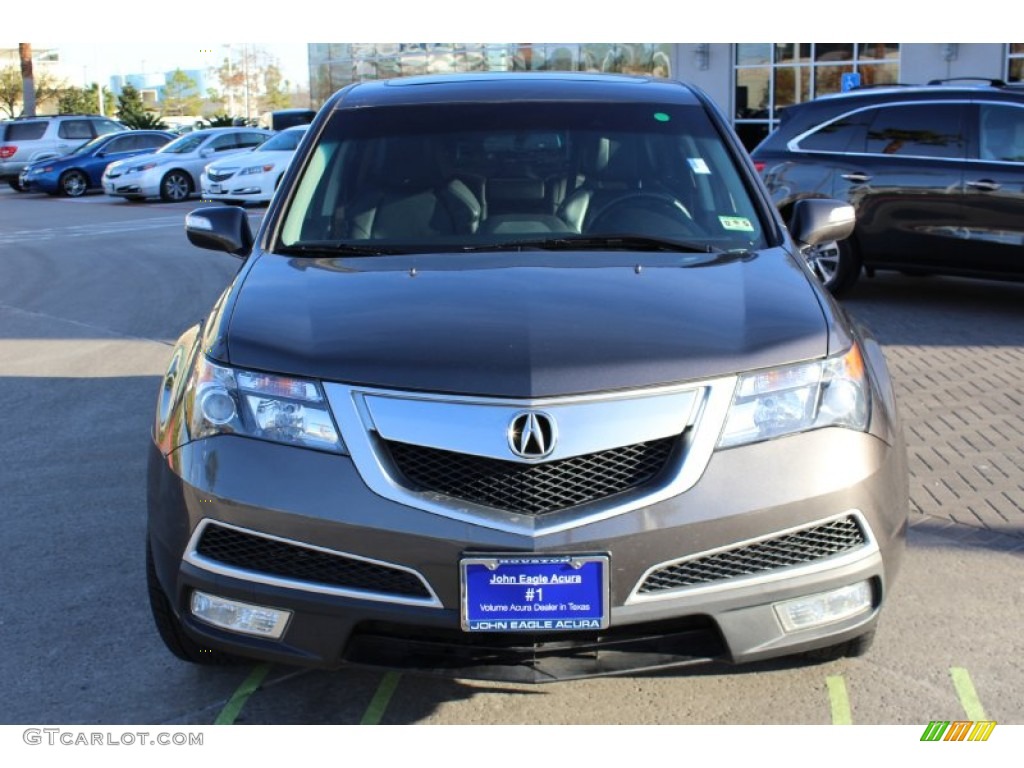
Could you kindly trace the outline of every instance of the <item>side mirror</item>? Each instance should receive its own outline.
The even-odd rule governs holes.
[[[855,210],[852,205],[831,199],[805,199],[797,202],[794,206],[789,226],[790,233],[799,246],[803,248],[825,242],[844,240],[852,234],[855,223]]]
[[[199,151],[200,157],[206,158],[212,156],[216,150],[209,148],[205,148]]]
[[[198,208],[189,213],[185,219],[185,228],[188,239],[195,246],[206,249],[222,251],[243,258],[251,251],[254,240],[247,214],[243,208],[236,206]]]

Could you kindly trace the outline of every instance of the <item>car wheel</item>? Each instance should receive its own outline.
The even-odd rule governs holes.
[[[170,652],[180,659],[201,665],[223,665],[234,664],[240,661],[237,657],[212,649],[203,647],[185,634],[182,624],[174,613],[169,600],[159,582],[153,561],[151,547],[147,541],[146,552],[146,565],[147,585],[151,610],[159,635]]]
[[[61,191],[65,196],[72,197],[79,197],[84,195],[88,188],[88,180],[83,172],[76,170],[70,170],[63,174],[60,179],[60,187]]]
[[[848,291],[858,280],[861,269],[861,260],[850,239],[838,241],[829,241],[812,246],[805,251],[805,256],[811,269],[833,295],[838,296]]]
[[[182,171],[170,171],[162,180],[160,186],[160,191],[161,199],[168,202],[180,202],[188,199],[192,192],[192,183],[191,179],[187,173]]]
[[[8,182],[10,187],[15,190],[19,192],[27,192],[27,187],[21,183],[20,178],[12,178],[8,180]]]
[[[861,657],[869,651],[874,641],[876,631],[872,630],[865,634],[839,644],[806,652],[802,655],[807,659],[817,662],[824,662],[831,661],[846,657]]]

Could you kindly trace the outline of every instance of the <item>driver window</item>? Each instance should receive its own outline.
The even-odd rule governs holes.
[[[980,110],[980,155],[982,159],[1010,162],[1024,162],[1024,109],[1001,105],[983,104]]]

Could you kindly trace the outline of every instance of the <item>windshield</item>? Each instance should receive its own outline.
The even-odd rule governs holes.
[[[208,134],[198,133],[190,133],[184,135],[160,148],[157,152],[159,153],[182,154],[194,152],[208,138]]]
[[[258,151],[295,151],[305,132],[305,129],[302,130],[287,130],[275,135],[258,147]]]
[[[284,219],[277,246],[293,253],[322,253],[334,248],[365,252],[486,250],[521,243],[523,248],[565,247],[577,240],[581,248],[634,248],[641,239],[679,245],[679,250],[746,251],[764,246],[762,223],[733,157],[701,107],[689,105],[565,101],[387,107],[336,111],[304,169]]]

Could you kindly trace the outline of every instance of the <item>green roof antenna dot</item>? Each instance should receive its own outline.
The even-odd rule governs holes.
[[[670,120],[670,116],[663,112],[657,112],[653,114],[656,121],[663,122],[667,122]]]

